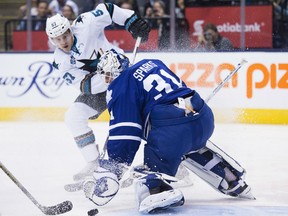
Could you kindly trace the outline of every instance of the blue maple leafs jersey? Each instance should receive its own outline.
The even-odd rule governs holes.
[[[131,164],[138,149],[142,139],[145,139],[143,134],[146,129],[146,124],[148,120],[149,113],[154,106],[158,104],[171,104],[177,102],[177,98],[191,93],[193,90],[187,87],[184,82],[179,79],[162,61],[153,59],[147,59],[139,62],[122,72],[120,76],[111,83],[108,88],[106,97],[110,116],[109,139],[107,144],[107,148],[109,157],[121,163],[126,163]]]

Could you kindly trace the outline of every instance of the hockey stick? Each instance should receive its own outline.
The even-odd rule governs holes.
[[[141,39],[143,39],[141,37],[137,37],[133,52],[132,57],[131,64],[133,65],[135,60],[138,49],[141,43]]]
[[[215,94],[230,80],[235,73],[237,73],[238,70],[246,63],[248,62],[244,59],[236,66],[236,68],[231,71],[219,85],[218,83],[218,85],[212,92],[205,100],[206,103],[208,103],[212,97],[214,97]]]
[[[65,201],[61,203],[54,206],[48,206],[50,207],[44,206],[42,206],[28,191],[16,178],[2,163],[0,160],[0,167],[9,178],[15,183],[30,200],[46,215],[56,215],[65,213],[69,211],[73,208],[73,204],[69,201]]]
[[[137,37],[133,51],[132,56],[131,65],[133,65],[135,60],[138,49],[141,43],[142,38],[141,37]],[[100,159],[103,159],[105,157],[107,148],[107,144],[109,137],[109,135],[106,139],[106,140],[103,147],[102,152],[100,155]]]
[[[211,98],[213,98],[220,89],[231,79],[234,74],[238,72],[238,70],[247,62],[244,58],[236,67],[236,68],[231,71],[220,84],[217,85],[217,86],[212,92],[205,100],[205,103],[207,103],[209,102]],[[135,178],[132,172],[128,178],[122,181],[121,186],[123,188],[129,187],[133,182],[133,181]]]

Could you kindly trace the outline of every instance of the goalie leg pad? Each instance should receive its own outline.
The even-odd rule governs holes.
[[[238,162],[224,152],[214,144],[212,142],[208,141],[205,147],[204,147],[197,152],[189,154],[185,156],[186,159],[182,162],[186,167],[197,175],[209,184],[215,189],[220,192],[231,196],[236,197],[251,199],[255,199],[252,195],[250,186],[248,186],[244,180],[246,171],[240,166]]]

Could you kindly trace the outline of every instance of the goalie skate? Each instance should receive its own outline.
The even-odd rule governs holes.
[[[163,210],[167,209],[171,207],[175,207],[180,206],[184,204],[184,198],[180,190],[175,189],[173,190],[165,191],[161,193],[154,194],[147,197],[140,203],[139,210],[140,213],[156,213]]]
[[[184,197],[181,191],[172,187],[166,180],[172,180],[176,178],[162,173],[156,173],[150,172],[146,170],[139,170],[143,177],[136,180],[135,185],[135,189],[136,201],[138,205],[138,211],[141,213],[153,213],[167,209],[171,207],[175,207],[180,206],[184,204]],[[149,173],[146,176],[145,173]]]

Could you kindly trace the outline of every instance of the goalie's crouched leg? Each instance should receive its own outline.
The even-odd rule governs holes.
[[[119,188],[119,184],[117,176],[113,173],[103,168],[99,167],[96,171],[94,171],[93,175],[85,178],[85,180],[83,184],[83,190],[85,194],[85,196],[95,204],[98,206],[102,206],[106,204],[114,198],[114,197],[118,192]]]
[[[244,181],[246,172],[240,165],[240,164],[214,144],[211,141],[207,141],[206,146],[201,149],[197,152],[186,155],[186,159],[182,162],[188,169],[192,171],[209,184],[215,189],[220,192],[230,196],[249,199],[255,199],[251,192],[251,187]]]

